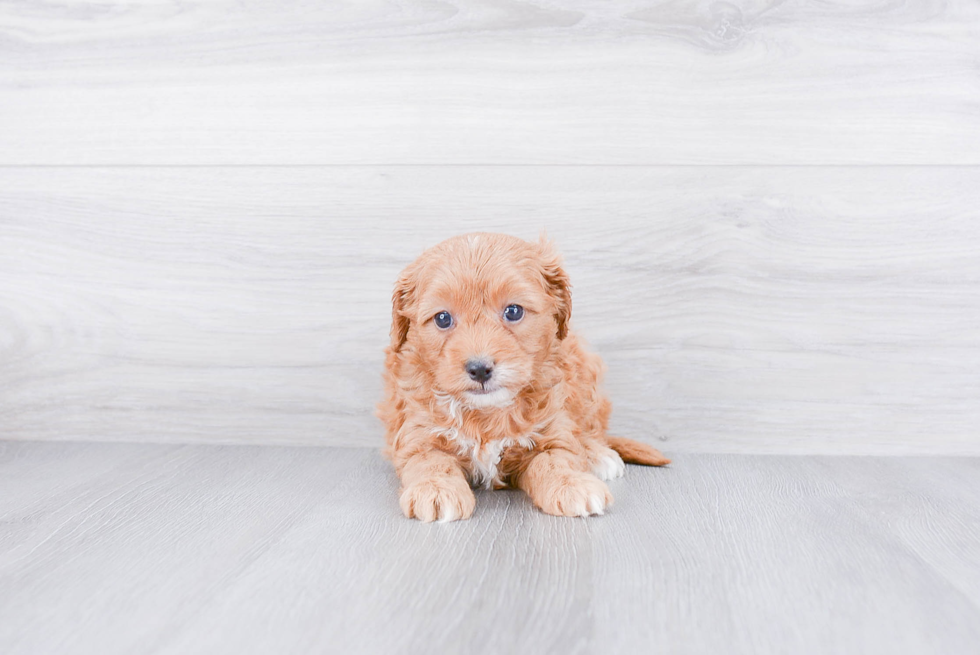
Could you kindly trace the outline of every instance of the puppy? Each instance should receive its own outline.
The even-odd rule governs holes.
[[[601,515],[614,499],[604,481],[623,475],[625,462],[657,466],[670,463],[658,450],[639,442],[606,434],[611,404],[598,386],[604,366],[599,356],[587,352],[568,324],[572,306],[569,281],[557,253],[545,240],[535,243],[500,234],[477,233],[452,238],[427,250],[401,273],[394,289],[390,347],[386,348],[385,397],[377,409],[386,429],[385,455],[392,461],[402,484],[399,502],[404,515],[427,522],[470,518],[476,504],[471,485],[498,488],[514,486],[524,490],[535,505],[548,514],[563,516]]]

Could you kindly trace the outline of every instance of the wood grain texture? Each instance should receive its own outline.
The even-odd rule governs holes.
[[[965,458],[881,458],[685,455],[664,471],[629,466],[626,478],[612,482],[617,503],[606,516],[587,520],[551,518],[539,512],[518,492],[480,492],[472,521],[431,526],[402,518],[397,508],[395,475],[375,450],[0,442],[0,650],[10,655],[41,652],[112,653],[433,652],[706,653],[971,653],[980,641],[978,460]]]
[[[980,249],[980,168],[709,168],[396,168],[8,169],[0,171],[0,436],[19,439],[377,445],[382,431],[370,412],[381,393],[380,374],[390,319],[389,293],[397,272],[425,247],[460,231],[493,230],[533,238],[545,227],[564,252],[575,288],[573,322],[609,364],[607,386],[614,401],[613,429],[676,452],[919,453],[980,453]]]
[[[980,5],[970,0],[853,1],[749,0],[680,2],[579,0],[558,3],[511,0],[362,0],[341,4],[280,1],[54,2],[0,4],[0,164],[980,164],[980,82]]]

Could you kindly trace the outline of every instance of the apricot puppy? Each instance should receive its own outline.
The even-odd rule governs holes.
[[[570,328],[571,300],[569,280],[553,247],[545,241],[530,243],[508,235],[477,233],[452,238],[427,250],[401,273],[394,290],[390,347],[386,349],[385,396],[377,411],[386,428],[386,455],[393,463],[402,483],[399,502],[404,515],[426,521],[470,518],[476,503],[471,486],[520,487],[544,513],[563,516],[601,515],[614,500],[604,481],[624,475],[624,462],[657,466],[670,463],[659,451],[642,443],[606,434],[611,405],[598,386],[604,365],[598,356],[586,351]]]

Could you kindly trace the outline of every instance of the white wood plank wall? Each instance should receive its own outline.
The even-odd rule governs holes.
[[[382,435],[370,409],[378,396],[391,283],[399,269],[427,245],[464,230],[500,230],[532,238],[544,227],[563,249],[575,286],[575,323],[608,362],[616,431],[661,443],[665,451],[980,454],[980,4],[973,2],[561,2],[213,2],[0,3],[0,438],[26,439],[378,445]]]
[[[666,2],[662,0],[360,0],[345,2],[193,0],[187,2],[114,0],[0,4],[0,44],[0,163],[11,164],[544,164],[980,164],[980,118],[977,61],[980,38],[980,4],[973,0],[836,0],[698,0]]]

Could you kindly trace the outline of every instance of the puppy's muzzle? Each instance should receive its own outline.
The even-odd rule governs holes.
[[[473,359],[466,362],[465,368],[470,378],[482,384],[491,378],[493,371],[493,362],[485,359]]]

